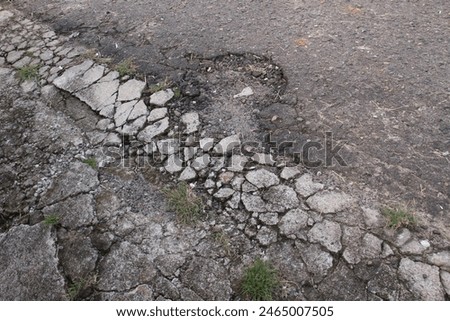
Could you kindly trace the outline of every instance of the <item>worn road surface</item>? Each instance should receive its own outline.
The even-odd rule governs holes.
[[[305,1],[293,0],[276,2],[268,1],[160,1],[82,0],[69,2],[60,0],[16,0],[14,4],[32,15],[54,26],[60,33],[76,36],[72,39],[99,49],[102,55],[111,56],[118,61],[132,56],[145,74],[158,80],[177,75],[189,68],[191,54],[208,57],[228,52],[247,53],[269,57],[281,67],[288,82],[285,94],[290,95],[299,119],[294,129],[284,130],[283,110],[279,109],[278,140],[290,139],[301,141],[305,137],[322,141],[326,131],[331,131],[337,141],[346,141],[345,154],[348,167],[337,166],[333,168],[345,182],[357,182],[363,189],[368,188],[387,203],[397,203],[426,212],[441,218],[448,217],[449,206],[450,156],[450,120],[449,103],[450,73],[449,59],[450,55],[450,4],[445,0],[421,1]]]
[[[449,151],[450,133],[449,104],[449,5],[444,2],[399,1],[380,4],[363,1],[314,2],[222,1],[174,1],[170,4],[150,1],[0,1],[0,87],[1,129],[0,188],[0,299],[197,300],[245,299],[240,287],[244,270],[259,256],[274,263],[283,281],[275,297],[291,300],[448,300],[450,293]],[[160,193],[173,181],[185,180],[205,199],[206,216],[195,226],[183,226],[166,206],[168,194]],[[294,166],[305,159],[284,157],[279,152],[301,152],[306,142],[318,149],[309,156],[321,161],[331,132],[331,145],[346,144],[339,152],[346,164]],[[405,207],[418,220],[398,229],[380,212],[383,207]],[[131,58],[138,66],[137,80],[119,76],[116,63]],[[263,147],[279,147],[275,160],[246,144],[251,140],[264,142]],[[114,156],[132,166],[113,167]],[[235,96],[246,87],[252,88],[248,97]],[[160,103],[154,97],[163,93],[172,95]],[[137,166],[142,159],[153,160],[149,166]],[[235,167],[234,159],[244,159],[244,165]],[[185,162],[177,165],[178,148]],[[227,156],[229,145],[239,153]],[[217,143],[205,148],[203,140]],[[35,69],[39,76],[25,77]]]

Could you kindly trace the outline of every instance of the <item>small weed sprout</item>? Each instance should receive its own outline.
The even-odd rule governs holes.
[[[169,209],[174,211],[177,215],[179,222],[186,225],[194,224],[201,218],[203,211],[203,203],[201,198],[195,194],[193,190],[189,186],[189,185],[183,182],[179,184],[176,188],[172,189],[165,189],[164,192],[167,198]]]
[[[44,220],[44,224],[47,226],[53,226],[59,223],[59,216],[54,214],[49,214],[51,215],[46,216]]]
[[[95,158],[89,158],[82,161],[85,164],[89,165],[91,168],[96,169],[97,167],[97,162]]]
[[[226,254],[226,255],[230,256],[232,251],[231,249],[230,240],[230,239],[227,234],[223,231],[218,231],[213,234],[214,241],[219,245],[222,247]]]
[[[181,96],[181,91],[179,87],[175,87],[173,90],[174,94],[174,98],[177,99],[179,99]]]
[[[34,80],[38,80],[39,76],[39,66],[37,65],[28,65],[30,66],[25,66],[18,69],[18,78],[21,80],[19,81]]]
[[[103,57],[97,50],[93,49],[90,49],[86,51],[80,56],[86,59],[89,59],[99,64],[109,64],[112,60],[112,58],[107,57]]]
[[[115,66],[116,71],[119,73],[120,77],[128,76],[132,76],[136,74],[136,66],[133,60],[134,59],[129,58],[122,61]]]
[[[242,294],[248,299],[255,301],[267,301],[272,300],[275,291],[279,284],[276,270],[274,270],[270,264],[260,259],[258,259],[253,265],[246,270],[241,284],[242,290]]]
[[[80,293],[84,287],[85,283],[82,279],[81,281],[71,283],[68,288],[68,295],[70,300],[72,301],[78,298],[78,297]]]
[[[381,213],[386,217],[387,221],[387,226],[391,228],[396,229],[400,227],[411,227],[416,225],[417,221],[415,217],[410,213],[407,210],[395,208],[390,208],[386,207],[381,210]]]
[[[160,91],[163,90],[167,89],[172,86],[172,82],[166,78],[165,80],[149,86],[149,90],[152,94]]]

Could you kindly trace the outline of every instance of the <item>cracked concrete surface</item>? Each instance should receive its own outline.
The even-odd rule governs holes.
[[[0,89],[1,127],[2,135],[1,150],[0,300],[234,300],[241,299],[240,280],[246,267],[259,257],[271,261],[280,274],[282,287],[277,291],[277,298],[288,300],[448,300],[450,262],[448,230],[420,222],[415,228],[389,229],[379,211],[379,204],[369,195],[333,180],[325,171],[319,175],[279,155],[271,155],[259,150],[245,150],[241,134],[231,131],[219,134],[209,130],[201,110],[193,111],[184,107],[195,99],[186,92],[154,103],[146,90],[148,84],[143,80],[121,77],[107,66],[89,59],[83,47],[71,47],[70,40],[53,32],[50,27],[24,18],[20,11],[0,9]],[[185,226],[177,222],[175,213],[168,211],[162,188],[182,180],[190,181],[193,190],[205,199],[207,216],[195,226]],[[29,80],[20,80],[21,61],[26,64],[39,66],[39,76]],[[236,57],[221,57],[217,70],[254,59],[246,56]],[[274,72],[270,79],[275,83],[255,81],[268,92],[276,91],[280,73]],[[56,225],[46,224],[46,217],[59,217]],[[135,126],[135,131],[124,136],[125,126]],[[282,98],[267,94],[272,105]],[[240,105],[252,104],[251,95],[243,100]],[[255,60],[268,68],[269,62]],[[24,86],[28,81],[36,86]]]

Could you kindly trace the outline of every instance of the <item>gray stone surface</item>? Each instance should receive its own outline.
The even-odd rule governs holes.
[[[137,101],[135,100],[136,101],[131,101],[124,103],[119,103],[117,107],[116,106],[116,111],[114,117],[114,119],[116,127],[119,127],[124,125],[125,124]]]
[[[264,226],[262,227],[261,227],[256,236],[256,238],[261,245],[266,246],[267,246],[277,241],[277,232],[272,229],[268,227]]]
[[[366,226],[369,228],[378,228],[382,227],[386,224],[384,218],[378,210],[370,208],[364,207],[362,207],[362,212]]]
[[[104,67],[100,65],[94,65],[89,69],[80,77],[75,77],[71,82],[66,90],[70,92],[78,91],[91,85],[100,79],[103,75],[105,71],[105,67]]]
[[[119,80],[113,80],[115,81],[97,83],[87,88],[75,93],[75,96],[87,104],[95,111],[101,111],[102,109],[115,103],[117,94],[116,94],[119,84]]]
[[[293,178],[301,173],[301,171],[297,168],[299,167],[284,167],[280,175],[281,178],[287,180]]]
[[[313,182],[313,178],[311,174],[304,174],[296,180],[295,184],[295,188],[298,194],[305,198],[310,196],[324,188],[324,185],[320,183]]]
[[[54,85],[59,88],[73,93],[73,83],[78,84],[79,80],[86,71],[93,66],[94,62],[90,60],[85,60],[81,64],[73,66],[66,70],[64,72],[61,76],[57,77],[53,82]],[[74,87],[78,89],[78,85]]]
[[[279,177],[265,169],[259,169],[252,171],[248,172],[245,176],[248,181],[255,186],[259,188],[264,188],[271,187],[271,186],[279,184]]]
[[[250,212],[266,212],[266,205],[265,203],[260,196],[248,194],[249,193],[242,193],[241,197],[242,203],[243,203],[246,210]]]
[[[273,211],[282,212],[294,208],[298,207],[300,203],[298,199],[295,191],[291,187],[284,185],[280,185],[276,186],[273,186],[263,193],[263,199],[272,205]]]
[[[251,158],[251,159],[259,164],[264,165],[269,165],[271,166],[275,164],[275,159],[274,161],[273,155],[269,154],[259,153],[255,153]]]
[[[163,107],[164,108],[156,108],[151,110],[149,115],[147,119],[149,122],[153,122],[164,118],[166,117],[168,112],[167,108]]]
[[[94,208],[94,197],[90,194],[80,194],[50,206],[44,208],[43,211],[44,216],[55,215],[59,218],[59,222],[64,228],[75,229],[88,226],[96,223],[96,218]]]
[[[197,112],[188,112],[190,113],[183,114],[181,117],[181,121],[186,127],[184,133],[189,134],[191,134],[197,132],[200,125],[200,121],[199,116]]]
[[[330,251],[335,253],[340,251],[342,249],[341,238],[342,232],[341,228],[339,224],[328,220],[322,221],[324,222],[316,223],[308,233],[308,237],[310,241],[314,243],[318,243],[325,247]]]
[[[197,176],[197,174],[195,170],[190,167],[186,167],[180,175],[179,180],[182,181],[189,181],[194,180]]]
[[[174,284],[167,279],[163,277],[159,277],[153,282],[154,290],[165,298],[171,300],[179,300],[180,296],[179,290],[177,288]]]
[[[418,240],[414,239],[408,242],[400,248],[400,252],[404,254],[415,255],[421,255],[425,250],[426,252],[427,247],[421,244]]]
[[[241,186],[243,192],[247,193],[251,193],[259,190],[258,189],[255,185],[254,185],[248,182],[249,181],[244,181]]]
[[[333,257],[327,252],[321,250],[320,246],[316,244],[310,245],[298,245],[301,257],[305,263],[308,271],[313,274],[316,281],[320,281],[321,280],[328,275],[329,270],[333,267]]]
[[[145,115],[136,119],[130,123],[124,125],[122,129],[122,131],[118,130],[120,132],[127,135],[136,135],[144,126],[146,121],[146,117]]]
[[[278,225],[279,227],[280,233],[288,237],[294,237],[302,229],[306,228],[309,216],[306,212],[300,209],[292,209],[283,216],[280,221]]]
[[[139,99],[146,85],[146,83],[135,79],[130,79],[132,80],[129,80],[125,83],[121,85],[120,86],[118,90],[118,95],[117,99],[120,101],[130,101]]]
[[[74,196],[83,193],[87,193],[95,189],[99,184],[99,182],[96,171],[86,164],[76,161],[71,163],[67,171],[58,176],[53,182],[49,189],[45,193],[42,197],[40,203],[42,206],[46,205],[50,205],[58,201],[61,201],[71,196]]]
[[[361,260],[368,259],[375,259],[381,257],[383,249],[382,246],[383,241],[372,234],[367,233],[360,239],[355,235],[348,235],[347,238],[349,238],[349,245],[344,249],[343,256],[346,261],[351,264],[358,264]],[[345,232],[348,233],[348,227]]]
[[[231,159],[230,157],[230,162],[228,168],[228,170],[235,172],[241,172],[243,171],[245,166],[248,161],[248,159],[246,156],[238,155],[232,155]]]
[[[440,279],[438,267],[433,266],[419,262],[414,262],[408,258],[404,258],[400,261],[400,265],[398,271],[399,277],[404,280],[412,293],[422,300],[444,300],[444,291]]]
[[[169,254],[167,255],[162,255],[155,258],[154,263],[157,268],[164,276],[169,278],[174,276],[177,270],[186,262],[186,258],[183,256],[179,254]]]
[[[128,242],[124,241],[113,246],[110,251],[99,263],[98,288],[102,291],[125,291],[130,290],[141,284],[148,283],[156,276],[156,270],[150,257],[142,252],[137,246]]]
[[[205,154],[203,155],[198,157],[194,159],[191,165],[195,170],[199,171],[209,166],[211,159],[209,154]]]
[[[65,291],[65,282],[63,277],[58,270],[58,265],[57,250],[55,240],[50,228],[42,224],[32,226],[20,225],[12,228],[6,233],[0,234],[0,300],[8,301],[13,300],[37,301],[40,300],[66,300],[67,298]]]
[[[228,207],[232,208],[233,209],[238,209],[241,200],[241,196],[239,192],[235,193],[234,193],[231,198],[227,203]]]
[[[354,202],[353,198],[347,194],[342,192],[328,191],[324,191],[316,194],[307,199],[307,203],[312,209],[320,213],[330,214],[339,212],[344,210],[352,206]]]
[[[10,51],[6,57],[7,62],[11,64],[12,64],[19,60],[24,54],[24,52],[22,51]]]
[[[449,297],[450,295],[450,273],[446,271],[441,271],[440,274],[441,279],[444,289]]]
[[[109,133],[104,140],[105,147],[106,146],[119,146],[122,144],[122,140],[120,136],[118,134],[114,133]]]
[[[147,107],[143,101],[141,99],[134,107],[131,113],[129,114],[128,119],[129,120],[133,120],[143,116],[147,116],[148,115],[148,111]]]
[[[109,292],[101,293],[101,300],[106,301],[153,301],[153,291],[151,287],[147,285],[139,285],[134,289],[130,291],[122,293],[114,292]]]
[[[198,148],[196,147],[185,147],[183,148],[183,152],[184,160],[186,161],[190,160],[197,154]]]
[[[90,239],[80,233],[73,231],[69,232],[62,232],[58,233],[58,239],[60,247],[59,254],[60,261],[65,275],[69,277],[73,283],[87,281],[91,277],[96,265],[98,257],[98,252],[93,246]]]
[[[153,124],[148,126],[138,134],[137,138],[142,141],[148,143],[152,142],[155,137],[164,133],[169,129],[169,120],[167,117]]]
[[[235,147],[239,147],[241,142],[239,133],[235,135],[229,136],[225,138],[223,138],[219,143],[218,142],[214,148],[214,153],[222,155],[230,153]]]
[[[174,154],[179,152],[180,147],[180,143],[178,139],[174,139],[170,138],[170,139],[159,140],[157,143],[158,150],[161,154],[168,155]]]
[[[440,235],[421,229],[392,231],[385,228],[386,221],[369,198],[361,198],[362,209],[335,185],[327,190],[310,174],[301,175],[300,167],[283,167],[291,163],[291,159],[261,153],[262,149],[245,147],[245,152],[253,153],[252,160],[240,154],[229,156],[240,147],[237,135],[226,137],[214,148],[214,144],[224,133],[241,131],[239,127],[214,129],[216,122],[207,120],[204,129],[197,113],[179,109],[155,108],[151,115],[141,96],[145,84],[88,60],[81,64],[85,47],[65,48],[66,37],[59,37],[51,30],[27,19],[14,9],[15,18],[0,35],[0,66],[0,82],[2,110],[0,121],[7,138],[0,146],[0,160],[8,165],[0,174],[0,206],[0,230],[0,256],[13,247],[20,250],[10,260],[21,260],[20,267],[13,272],[34,271],[40,267],[28,266],[34,254],[36,243],[42,246],[43,260],[49,267],[44,280],[60,280],[61,299],[71,282],[86,280],[87,287],[78,298],[89,300],[164,300],[241,299],[238,282],[247,263],[259,255],[273,262],[283,281],[278,298],[293,300],[410,300],[438,296],[449,289],[449,262],[447,245],[439,240]],[[176,175],[171,179],[187,180],[207,191],[207,205],[218,212],[196,226],[181,226],[167,210],[163,197],[154,184],[160,181],[157,169],[146,167],[140,171],[135,167],[145,153],[161,157],[153,160]],[[25,274],[27,283],[11,284],[17,279],[6,264],[0,260],[0,300],[5,293],[27,293],[23,285],[36,284],[34,273]],[[43,240],[29,241],[38,234],[16,224],[24,222],[36,224],[50,215],[58,215],[59,223],[41,230]],[[130,168],[104,167],[113,158],[103,154],[104,149],[118,154],[122,149],[130,151]],[[95,157],[101,169],[99,177],[73,167],[72,160]],[[39,93],[51,109],[43,104],[32,110],[9,96],[17,88],[35,101],[40,100]],[[19,81],[16,69],[33,64],[39,65],[39,82]],[[247,111],[259,118],[263,113],[270,128],[285,120],[278,105],[274,113],[252,108]],[[189,135],[180,139],[180,146],[164,151],[163,143],[184,131]],[[402,260],[400,272],[396,267],[403,256],[426,261],[429,265],[411,267]],[[160,104],[165,105],[173,94],[169,89],[160,93]],[[25,244],[12,245],[11,233],[23,228],[27,230],[14,240]],[[222,245],[210,234],[217,230],[225,234]],[[242,105],[254,103],[257,96],[233,101]],[[0,9],[0,25],[13,19]],[[324,182],[334,181],[325,170],[320,179]],[[90,107],[90,115],[84,111],[85,104],[71,96],[84,100]],[[227,121],[217,109],[217,122]],[[149,99],[158,105],[158,93]],[[249,127],[243,126],[243,137],[247,137]],[[184,164],[174,154],[180,151]],[[24,122],[26,130],[15,129]],[[179,124],[168,120],[174,115]],[[98,115],[109,118],[98,122]],[[260,87],[252,85],[259,96]],[[121,140],[124,133],[131,139]],[[265,168],[266,173],[254,169]],[[201,260],[192,254],[199,253]]]
[[[404,285],[398,280],[397,275],[397,270],[386,264],[382,264],[377,268],[372,267],[368,269],[370,271],[368,277],[367,289],[370,299],[370,295],[376,295],[376,300],[380,300],[380,299],[392,301],[397,301],[403,299],[409,300],[414,299],[408,292]]]
[[[169,101],[174,97],[174,91],[173,93],[172,89],[167,89],[165,90],[159,91],[155,93],[150,96],[150,104],[162,107]]]
[[[318,289],[320,296],[314,299],[321,299],[341,301],[360,301],[367,300],[367,296],[365,284],[358,279],[355,275],[346,265],[341,262],[337,266],[319,285]]]
[[[0,26],[6,23],[9,19],[13,17],[14,15],[11,11],[5,10],[1,10],[0,13]]]
[[[173,154],[169,156],[165,164],[165,170],[172,174],[183,170],[183,166],[182,165],[183,163],[179,156]]]
[[[230,198],[235,192],[233,189],[224,187],[218,190],[213,196],[218,199],[224,201]]]
[[[279,221],[278,213],[274,212],[268,212],[266,213],[261,213],[259,216],[259,220],[266,225],[277,225]]]
[[[204,139],[200,139],[199,144],[200,148],[204,151],[207,152],[211,150],[213,148],[214,144],[214,138],[202,138]]]
[[[450,252],[448,251],[442,251],[440,252],[431,254],[427,256],[428,261],[432,264],[440,267],[446,270],[450,271]]]
[[[194,257],[190,263],[186,271],[182,274],[181,279],[186,285],[186,286],[192,290],[205,300],[230,300],[232,291],[230,282],[228,278],[228,274],[223,265],[213,260],[199,257]]]
[[[49,61],[47,60],[53,59],[54,56],[52,51],[50,50],[46,50],[38,57],[44,61]]]
[[[408,229],[404,228],[397,232],[397,235],[394,241],[394,243],[397,247],[401,247],[402,246],[412,239],[412,234]]]

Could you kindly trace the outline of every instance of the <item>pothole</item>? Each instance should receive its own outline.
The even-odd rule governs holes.
[[[193,57],[199,62],[196,72],[187,72],[181,85],[181,94],[191,98],[189,102],[189,109],[198,111],[201,115],[205,125],[205,134],[209,137],[218,137],[230,135],[236,133],[240,133],[244,140],[253,140],[261,138],[262,127],[258,115],[265,108],[279,101],[280,97],[284,92],[287,82],[280,67],[275,64],[269,58],[248,54],[229,54],[211,58]]]

